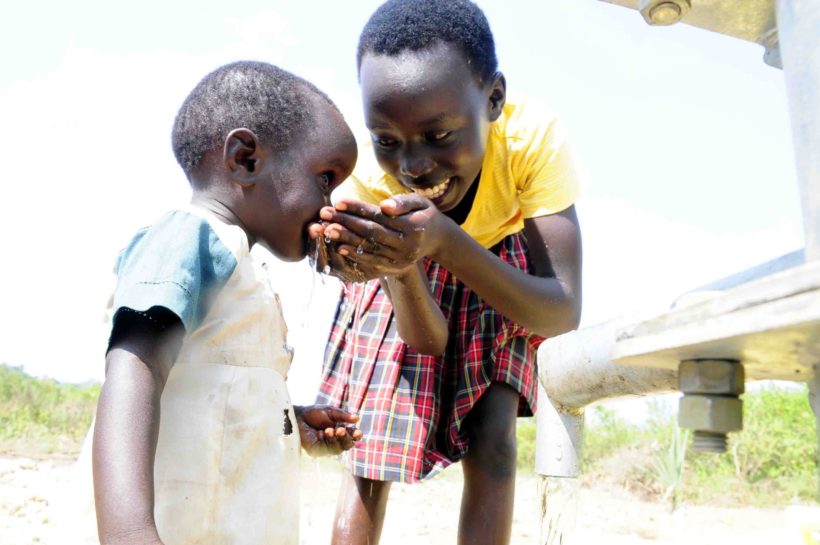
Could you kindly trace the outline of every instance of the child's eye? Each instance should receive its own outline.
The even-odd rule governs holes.
[[[442,130],[440,131],[434,131],[427,134],[428,141],[438,142],[443,141],[452,135],[452,131]]]
[[[398,142],[394,139],[385,137],[375,137],[374,135],[374,140],[379,147],[386,148],[391,148],[396,146]]]

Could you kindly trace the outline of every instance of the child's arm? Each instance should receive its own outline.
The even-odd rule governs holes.
[[[428,287],[426,274],[420,261],[403,272],[383,277],[380,281],[392,304],[397,320],[398,333],[402,340],[418,352],[427,355],[438,356],[444,353],[448,340],[448,324],[440,308],[432,298]]]
[[[357,416],[337,408],[321,405],[314,405],[310,406],[293,406],[300,434],[301,445],[312,456],[335,455],[352,448],[355,442],[362,438],[363,433],[354,426],[359,419]]]
[[[580,230],[574,206],[558,213],[524,220],[524,226],[529,252],[534,268],[534,274],[530,275],[505,263],[492,253],[487,251],[452,221],[434,258],[475,291],[490,305],[515,322],[544,337],[553,337],[577,328],[580,321],[581,305],[581,243]],[[459,252],[446,252],[447,247],[459,247]]]
[[[161,544],[153,518],[154,499],[153,468],[159,421],[159,401],[166,375],[178,346],[179,322],[165,318],[162,326],[148,318],[127,315],[127,319],[118,319],[106,359],[106,379],[100,395],[95,426],[93,449],[94,486],[99,536],[101,544],[148,545]]]
[[[574,206],[559,213],[525,220],[525,231],[535,274],[531,275],[506,264],[475,241],[453,221],[437,210],[429,200],[416,194],[405,194],[383,201],[380,212],[373,205],[351,200],[340,201],[334,209],[322,209],[323,219],[342,225],[339,252],[360,263],[360,268],[371,274],[391,274],[425,254],[438,262],[476,292],[488,303],[510,319],[538,334],[549,337],[574,329],[580,320],[581,296],[581,245],[580,232]],[[355,247],[365,240],[375,240],[374,252],[355,255]]]

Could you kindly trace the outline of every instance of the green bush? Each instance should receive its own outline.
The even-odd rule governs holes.
[[[594,433],[586,433],[584,439],[584,472],[596,460],[605,458],[621,447],[635,441],[639,434],[638,430],[619,418],[614,411],[598,404],[590,410],[595,412],[592,420],[597,422]],[[536,434],[536,418],[518,418],[517,423],[517,469],[526,473],[533,472],[535,464]]]
[[[727,452],[718,456],[692,452],[689,458],[693,485],[703,490],[690,492],[691,497],[715,500],[721,485],[705,486],[711,482],[726,483],[737,481],[743,485],[735,491],[742,497],[753,487],[760,492],[752,494],[753,504],[768,505],[768,497],[777,497],[779,502],[786,502],[793,498],[806,500],[815,498],[817,493],[817,440],[815,419],[808,402],[807,387],[798,391],[768,388],[744,395],[744,428],[741,433],[730,434]]]
[[[586,427],[583,446],[583,470],[587,471],[592,469],[598,461],[608,458],[618,450],[626,446],[639,441],[645,434],[640,428],[619,417],[615,411],[602,405],[596,405],[590,409],[595,413],[585,420],[595,423]]]
[[[517,470],[529,475],[534,472],[535,462],[536,428],[536,421],[534,417],[531,418],[517,418]]]
[[[817,499],[817,442],[815,419],[808,403],[807,387],[788,390],[773,388],[762,389],[744,395],[744,428],[742,432],[729,435],[729,448],[725,454],[697,453],[688,447],[685,458],[683,475],[675,493],[678,500],[700,503],[717,503],[727,505],[784,505],[796,499],[807,500]],[[594,480],[614,478],[618,486],[625,487],[655,498],[661,497],[671,484],[665,476],[669,472],[659,471],[659,461],[675,459],[676,416],[659,404],[650,405],[650,417],[645,425],[639,426],[620,419],[612,410],[600,406],[593,408],[598,423],[587,427],[584,442],[584,471],[592,474]]]
[[[81,386],[60,383],[49,379],[41,380],[30,377],[19,368],[0,365],[0,448],[4,451],[23,449],[28,455],[60,451],[71,453],[76,451],[92,420],[100,390],[99,385]]]

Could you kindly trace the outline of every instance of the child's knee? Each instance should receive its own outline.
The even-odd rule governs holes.
[[[517,450],[517,442],[514,423],[510,426],[507,419],[491,418],[475,419],[470,428],[470,439],[468,456],[485,470],[490,472],[499,477],[514,475],[516,466]]]
[[[517,447],[514,434],[512,437],[501,437],[494,441],[491,437],[486,437],[480,441],[471,442],[469,448],[466,461],[482,472],[490,475],[496,479],[506,479],[514,477],[516,470]]]

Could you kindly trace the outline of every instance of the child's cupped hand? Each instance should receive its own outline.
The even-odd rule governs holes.
[[[308,228],[309,245],[307,255],[312,268],[321,273],[335,276],[345,282],[363,282],[371,278],[364,275],[355,262],[337,252],[337,243],[327,238],[325,234],[325,225],[321,223],[313,223]]]
[[[359,417],[341,409],[322,405],[294,407],[302,446],[310,455],[315,456],[335,455],[352,448],[356,442],[363,437],[363,432],[355,427]]]
[[[417,194],[407,194],[392,197],[381,202],[379,206],[351,199],[342,199],[333,207],[324,207],[319,214],[325,224],[324,231],[327,237],[336,244],[335,251],[348,260],[356,264],[357,268],[367,279],[403,273],[413,266],[423,257],[432,255],[440,245],[442,232],[442,220],[447,218],[438,211],[431,201]]]

